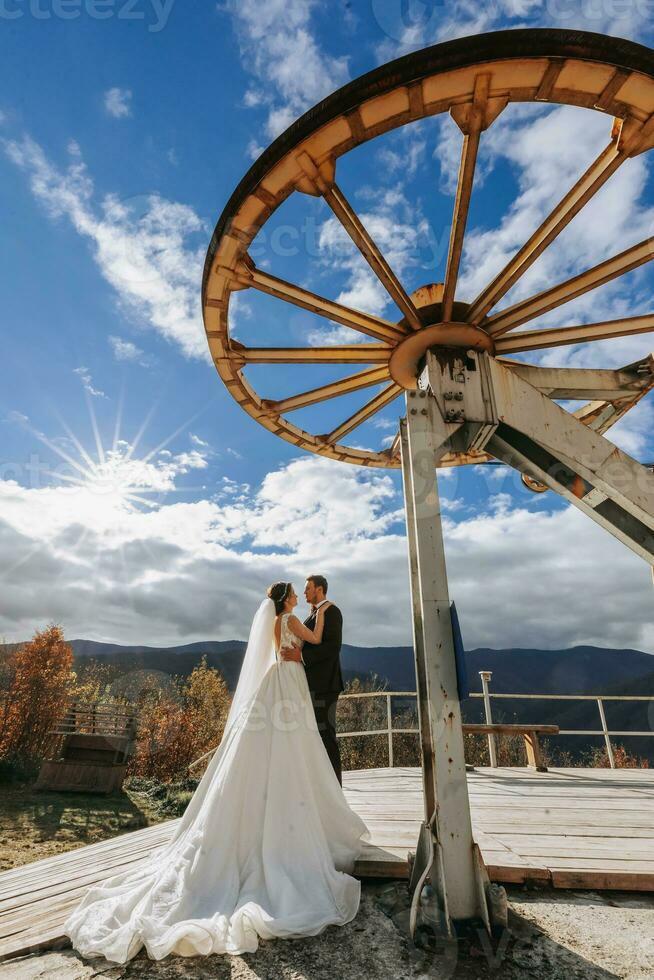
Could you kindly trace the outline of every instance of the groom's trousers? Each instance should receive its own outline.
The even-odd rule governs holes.
[[[336,714],[339,692],[312,692],[311,696],[318,729],[333,768],[340,784],[342,785],[342,777],[340,752],[336,735]]]

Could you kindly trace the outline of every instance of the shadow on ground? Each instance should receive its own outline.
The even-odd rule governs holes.
[[[124,793],[101,796],[96,794],[43,792],[34,791],[32,784],[3,783],[0,787],[0,872],[83,845],[97,842],[146,825],[152,821],[144,808]]]
[[[263,942],[256,953],[241,956],[171,957],[155,963],[142,952],[125,966],[111,965],[104,960],[84,961],[68,948],[11,961],[0,966],[1,980],[91,980],[94,976],[114,980],[171,980],[182,977],[222,980],[447,980],[499,977],[514,980],[640,980],[651,977],[652,949],[645,937],[654,935],[654,896],[583,893],[529,892],[519,888],[511,889],[509,929],[491,944],[482,933],[476,942],[430,950],[416,948],[407,937],[408,909],[405,883],[367,880],[362,888],[361,906],[355,920],[342,928],[330,927],[318,937],[296,940]]]

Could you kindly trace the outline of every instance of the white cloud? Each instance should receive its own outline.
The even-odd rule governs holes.
[[[259,84],[246,92],[245,104],[251,106],[266,104],[268,111],[266,131],[268,137],[272,139],[289,126],[301,113],[347,81],[348,77],[347,57],[334,58],[323,51],[311,27],[312,12],[318,7],[317,0],[269,0],[264,4],[254,0],[227,0],[224,8],[232,15],[241,47],[243,67],[255,76]]]
[[[112,87],[104,93],[104,106],[107,113],[117,119],[129,117],[132,113],[131,108],[132,92],[128,89],[124,89],[117,87]]]
[[[650,571],[646,563],[632,555],[626,548],[574,508],[536,513],[516,506],[509,494],[502,494],[487,513],[447,526],[446,541],[452,594],[462,615],[464,635],[467,646],[563,647],[586,643],[599,646],[634,647],[654,653],[654,628],[651,615],[652,592]],[[636,616],[630,627],[629,616]]]
[[[371,424],[376,428],[387,430],[397,430],[397,420],[377,415],[371,419]]]
[[[253,612],[270,581],[292,578],[299,586],[306,573],[323,572],[330,578],[330,592],[344,611],[346,642],[367,645],[409,643],[411,636],[406,547],[400,493],[395,478],[316,457],[303,457],[269,474],[255,491],[224,476],[212,501],[183,502],[163,497],[142,508],[137,499],[184,488],[183,476],[207,465],[202,453],[159,454],[148,460],[131,459],[128,448],[121,445],[83,486],[27,489],[10,480],[0,481],[0,538],[3,554],[0,633],[10,639],[22,638],[51,618],[63,623],[68,635],[135,643],[164,644],[212,638],[244,638]],[[451,593],[458,605],[466,646],[563,647],[583,643],[654,650],[650,575],[647,566],[573,508],[537,513],[513,503],[508,493],[492,494],[470,518],[445,522]],[[467,513],[453,491],[443,507],[449,514]]]
[[[248,144],[246,152],[248,157],[252,160],[254,160],[258,158],[265,149],[259,144],[257,140],[251,139]]]
[[[648,4],[614,2],[598,3],[582,0],[577,3],[554,3],[549,0],[490,0],[482,5],[475,0],[457,0],[446,5],[441,3],[411,2],[407,4],[388,3],[383,0],[372,0],[373,13],[385,37],[376,50],[378,60],[384,61],[440,41],[501,29],[528,27],[557,27],[591,31],[643,41],[643,33],[652,29],[652,10]]]
[[[495,483],[505,481],[511,470],[507,467],[503,465],[498,465],[494,463],[488,464],[480,464],[473,467],[473,472],[479,476],[483,477],[486,481]]]
[[[104,392],[94,387],[91,376],[87,368],[83,366],[73,369],[73,371],[80,379],[86,392],[93,397],[105,398],[106,396]]]
[[[140,322],[150,326],[168,340],[178,345],[186,356],[205,358],[209,356],[201,320],[199,286],[206,247],[207,228],[191,207],[167,200],[156,194],[148,194],[125,200],[107,194],[96,204],[94,185],[85,165],[76,151],[66,170],[60,170],[48,159],[40,146],[27,136],[20,142],[8,141],[3,144],[8,157],[29,176],[32,192],[53,219],[66,217],[77,232],[91,242],[95,261],[101,274],[114,290],[122,307]],[[203,240],[197,245],[191,244],[199,232]]]
[[[15,410],[11,410],[4,421],[7,421],[20,424],[25,424],[29,422],[29,417],[21,412]]]
[[[143,351],[132,342],[116,336],[110,335],[108,339],[116,360],[121,361],[137,361],[143,356]]]
[[[420,164],[424,162],[427,146],[426,137],[422,128],[417,124],[396,130],[387,136],[385,143],[378,152],[377,159],[378,166],[381,168],[380,175],[391,179],[396,187],[398,176],[404,181],[415,176]]]
[[[175,474],[182,472],[187,472],[191,469],[206,469],[208,466],[207,457],[209,453],[194,449],[189,452],[180,453],[174,458]]]
[[[649,400],[644,400],[640,402],[625,415],[607,434],[608,439],[620,447],[623,451],[645,463],[651,463],[654,459],[654,443],[651,436],[654,431],[654,406],[649,395]]]
[[[248,108],[255,108],[265,103],[266,99],[263,91],[259,89],[248,89],[245,94],[243,100],[244,106]]]

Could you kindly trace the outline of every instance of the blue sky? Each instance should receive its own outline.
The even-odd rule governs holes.
[[[243,637],[259,596],[270,581],[324,571],[345,614],[348,641],[368,645],[411,641],[401,489],[397,472],[364,471],[303,454],[260,427],[229,397],[207,356],[200,311],[200,275],[212,228],[234,187],[259,152],[303,111],[346,81],[395,56],[447,38],[508,27],[557,26],[599,31],[652,43],[653,12],[649,3],[498,2],[489,5],[368,0],[352,3],[299,0],[192,5],[181,1],[3,0],[0,4],[0,183],[4,373],[0,399],[0,535],[4,557],[0,635],[15,641],[52,619],[63,623],[67,635],[139,643],[181,643],[199,639]],[[441,477],[453,597],[458,601],[467,645],[551,647],[584,642],[654,650],[651,579],[645,564],[551,494],[532,495],[503,467],[448,472]],[[576,108],[510,106],[483,139],[460,287],[471,298],[521,243],[607,141],[607,117]],[[339,163],[339,181],[409,289],[443,278],[461,134],[450,120],[435,118],[362,146]],[[392,319],[392,306],[347,244],[323,202],[305,197],[282,205],[256,245],[256,263],[274,273]],[[644,155],[626,165],[538,262],[509,302],[587,267],[650,235],[654,210],[649,161]],[[236,307],[233,330],[244,342],[290,344],[335,339],[339,329],[249,290]],[[651,311],[651,272],[645,267],[571,304],[544,324],[585,322]],[[652,336],[543,353],[540,363],[618,368],[650,352]],[[250,374],[261,393],[274,398],[332,380],[338,369],[265,368]],[[651,404],[644,402],[615,431],[615,441],[639,459],[654,459]],[[360,396],[296,413],[295,421],[323,432],[361,404]],[[356,432],[356,444],[376,448],[392,437],[402,400]]]

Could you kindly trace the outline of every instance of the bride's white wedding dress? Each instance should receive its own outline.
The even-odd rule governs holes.
[[[370,839],[365,823],[348,806],[317,729],[303,664],[277,659],[273,640],[274,604],[266,599],[255,616],[245,658],[223,737],[170,842],[139,868],[120,873],[89,889],[62,927],[82,956],[100,956],[124,964],[144,946],[150,958],[158,960],[171,953],[186,956],[256,951],[260,939],[318,935],[330,924],[344,925],[357,915],[361,883],[350,874],[364,839]],[[288,628],[287,614],[282,621],[281,646],[300,643]]]

